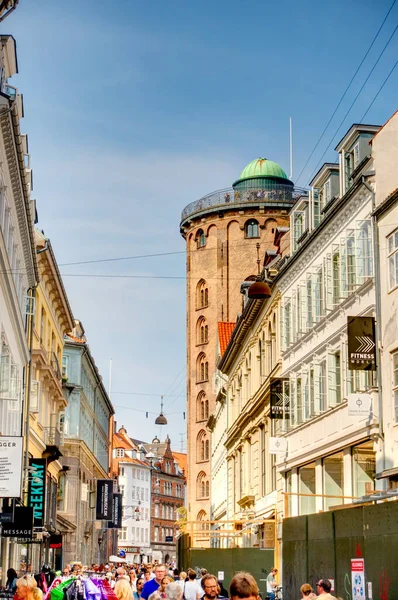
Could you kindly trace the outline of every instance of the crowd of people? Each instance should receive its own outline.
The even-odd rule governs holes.
[[[46,578],[28,573],[19,578],[15,570],[11,568],[7,572],[5,590],[15,595],[13,600],[47,600],[52,587],[71,580],[80,578],[84,575],[93,577],[96,582],[101,577],[112,592],[114,600],[220,600],[229,598],[231,600],[261,600],[261,595],[255,579],[251,574],[243,571],[234,575],[229,587],[229,591],[224,588],[223,583],[205,569],[201,570],[199,575],[194,569],[189,569],[185,572],[162,564],[125,566],[111,564],[101,565],[92,564],[90,568],[84,567],[80,562],[63,567],[62,572],[53,573],[54,577],[51,582]],[[321,578],[316,585],[316,594],[309,583],[305,583],[300,587],[301,599],[319,598],[327,600],[335,597],[331,595],[331,581]],[[278,586],[276,581],[277,569],[272,568],[267,578],[267,600],[275,600],[278,596]]]

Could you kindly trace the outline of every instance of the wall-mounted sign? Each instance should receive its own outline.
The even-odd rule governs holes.
[[[97,480],[96,510],[96,520],[112,520],[113,498],[113,480],[107,479]]]
[[[173,542],[173,536],[165,536],[165,541],[168,542]]]
[[[26,540],[31,540],[33,536],[33,516],[34,510],[32,507],[16,506],[15,511],[14,522],[2,522],[2,537],[22,538]]]
[[[45,526],[45,509],[46,487],[46,459],[38,458],[31,458],[29,461],[29,475],[28,498],[28,505],[34,509],[34,527],[41,528]]]
[[[139,554],[140,550],[140,548],[138,547],[137,547],[126,546],[119,550],[119,554],[120,556],[120,552],[123,551],[126,553],[128,553]]]
[[[352,370],[376,370],[375,335],[375,322],[373,317],[347,317],[348,354],[348,368]]]
[[[272,454],[285,454],[287,451],[287,439],[282,437],[270,437],[269,440],[269,453]]]
[[[354,393],[348,395],[347,399],[348,409],[348,415],[352,416],[357,415],[361,415],[365,416],[370,414],[372,402],[372,398],[370,394]]]
[[[22,455],[23,445],[23,437],[12,437],[0,436],[0,498],[21,498]]]
[[[122,494],[118,493],[113,493],[112,508],[112,520],[109,521],[108,526],[110,528],[122,528]]]
[[[289,397],[283,393],[283,380],[278,379],[271,381],[270,388],[270,419],[289,419],[289,410],[290,412]]]
[[[352,600],[364,600],[365,596],[365,579],[364,558],[358,558],[356,559],[351,559],[351,570],[352,592]]]

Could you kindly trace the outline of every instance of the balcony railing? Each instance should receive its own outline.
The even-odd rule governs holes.
[[[63,441],[63,437],[60,431],[57,427],[44,427],[44,441],[47,446],[54,446],[59,447],[62,445]]]
[[[59,365],[58,359],[56,355],[52,350],[49,354],[49,358],[51,366],[56,376],[60,381],[62,377],[61,371]]]
[[[181,214],[181,222],[194,215],[210,209],[224,208],[228,206],[243,206],[249,203],[258,203],[265,204],[271,201],[273,205],[288,206],[292,206],[299,197],[309,192],[303,188],[294,188],[290,185],[278,183],[273,185],[275,189],[266,190],[262,189],[250,189],[241,191],[230,188],[222,189],[211,193],[187,205],[183,210]]]

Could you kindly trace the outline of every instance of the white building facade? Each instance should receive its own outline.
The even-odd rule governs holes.
[[[118,481],[123,503],[122,528],[119,532],[118,543],[119,550],[125,550],[128,562],[143,563],[150,561],[151,554],[150,541],[151,495],[151,467],[145,460],[145,450],[134,445],[132,441],[128,440],[129,446],[121,447],[117,444],[113,451],[118,463],[119,470]],[[128,439],[123,428],[117,433]]]
[[[371,178],[371,184],[375,191],[375,217],[377,224],[379,248],[380,282],[379,288],[380,324],[380,355],[382,379],[382,418],[384,442],[383,466],[377,473],[376,477],[385,483],[387,489],[397,490],[398,486],[398,113],[397,111],[372,140],[372,153],[374,161],[374,174]]]
[[[277,277],[277,284],[282,297],[281,313],[282,375],[283,395],[290,400],[290,418],[284,421],[287,453],[278,455],[278,471],[283,477],[288,500],[284,507],[285,516],[293,516],[326,510],[331,506],[348,503],[374,489],[376,473],[382,465],[382,449],[378,417],[378,389],[375,371],[357,371],[348,369],[347,332],[347,318],[352,316],[375,317],[375,303],[372,218],[373,195],[363,176],[372,168],[371,147],[369,142],[380,127],[353,125],[336,148],[339,153],[339,165],[325,164],[312,181],[309,198],[297,203],[291,214],[291,257]],[[371,411],[366,415],[349,416],[346,398],[355,391],[371,395]]]

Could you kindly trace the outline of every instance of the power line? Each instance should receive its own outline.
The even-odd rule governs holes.
[[[59,266],[73,266],[87,264],[91,264],[108,262],[112,262],[130,260],[155,257],[168,256],[182,254],[186,254],[186,251],[179,251],[165,252],[149,254],[129,256],[111,258],[101,259],[97,259],[82,261],[71,262],[65,263],[59,263],[58,267]]]
[[[309,156],[300,173],[296,181],[297,185],[304,171],[322,139],[342,103],[342,102],[345,97],[355,78],[367,57],[380,33],[395,4],[397,0],[394,0],[384,19],[371,43],[361,61],[339,101],[330,118],[312,151]]]
[[[344,122],[354,105],[369,79],[376,67],[384,53],[390,43],[398,28],[398,26],[396,26],[390,37],[378,57],[367,77],[361,87],[344,116],[333,135],[326,149],[322,155],[315,168],[310,178],[311,179],[317,171],[319,166],[330,147],[333,141]]]
[[[395,69],[398,63],[398,61],[396,61],[386,78],[371,102],[361,119],[360,122],[361,124],[364,119],[377,98],[387,82]]]
[[[155,397],[159,398],[162,394],[165,397],[175,397],[177,398],[181,396],[172,394],[150,393],[130,392],[113,392],[112,390],[112,395],[116,394],[119,395],[131,395],[138,396]]]

